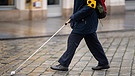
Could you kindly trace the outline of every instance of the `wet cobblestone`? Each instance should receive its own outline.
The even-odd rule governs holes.
[[[59,71],[55,71],[50,69],[50,66],[54,65],[58,63],[57,61],[66,49],[66,46],[68,35],[64,36],[56,36],[35,55],[18,70],[15,76],[134,76],[135,74],[135,34],[135,30],[131,30],[133,31],[124,31],[110,32],[106,32],[98,33],[98,35],[99,39],[102,44],[106,54],[110,63],[111,68],[107,70],[95,71],[91,70],[91,67],[97,65],[97,62],[93,57],[87,47],[84,41],[83,40],[77,49],[77,50],[70,66],[69,67],[69,71],[65,72]],[[42,45],[49,37],[42,37],[40,38],[30,38],[26,39],[6,40],[0,40],[0,75],[3,76],[10,76],[10,72],[13,71],[26,59]]]

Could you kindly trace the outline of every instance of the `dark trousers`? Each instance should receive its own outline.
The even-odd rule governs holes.
[[[87,45],[92,54],[98,62],[98,65],[102,65],[100,66],[104,65],[108,65],[108,61],[103,49],[97,37],[97,36],[96,32],[86,35],[84,35],[76,34],[72,33],[69,35],[67,48],[66,52],[62,55],[58,62],[62,65],[66,67],[68,67],[71,62],[72,59],[75,53],[75,51],[78,46],[83,38],[84,38]]]

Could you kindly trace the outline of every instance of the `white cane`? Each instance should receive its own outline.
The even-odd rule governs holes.
[[[16,71],[20,68],[21,68],[22,64],[23,65],[32,57],[43,47],[53,38],[56,34],[62,30],[65,26],[66,25],[69,23],[70,19],[63,25],[63,26],[50,37],[47,41],[42,44],[42,46],[41,46],[28,58],[15,70],[13,71],[11,71],[11,76],[14,75],[15,75]]]

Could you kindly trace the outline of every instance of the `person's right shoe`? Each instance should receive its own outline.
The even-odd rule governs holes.
[[[68,67],[65,67],[59,64],[60,65],[51,66],[50,68],[54,70],[63,71],[68,71]]]
[[[108,65],[104,65],[106,66],[100,66],[92,67],[92,70],[100,70],[105,69],[109,69],[111,67]]]

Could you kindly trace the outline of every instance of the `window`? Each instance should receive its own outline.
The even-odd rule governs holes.
[[[48,5],[59,5],[59,0],[48,0]]]
[[[0,9],[4,10],[8,9],[12,9],[15,8],[15,0],[0,0]]]

